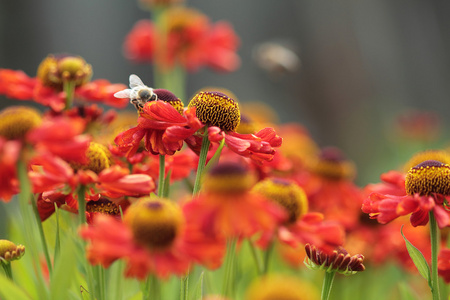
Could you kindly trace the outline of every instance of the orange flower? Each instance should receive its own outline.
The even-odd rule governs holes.
[[[143,198],[125,212],[123,223],[111,217],[103,215],[96,217],[92,226],[82,228],[80,232],[82,238],[90,241],[87,250],[88,260],[94,265],[100,264],[108,268],[111,263],[118,259],[125,259],[127,264],[124,276],[135,277],[141,280],[145,279],[149,274],[154,274],[159,277],[166,278],[172,274],[182,275],[187,271],[195,256],[204,260],[209,259],[207,253],[217,255],[207,247],[199,247],[197,243],[193,243],[195,236],[187,236],[192,232],[186,231],[186,223],[182,212],[176,203],[163,199]]]
[[[188,223],[196,225],[200,231],[206,233],[207,236],[216,236],[220,238],[247,238],[259,232],[272,232],[286,217],[283,211],[275,204],[254,193],[250,193],[250,190],[255,181],[255,177],[245,169],[242,165],[231,162],[226,162],[213,167],[205,177],[201,193],[192,200],[184,204],[183,209],[186,214]]]

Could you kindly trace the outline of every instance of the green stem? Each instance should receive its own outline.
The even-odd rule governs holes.
[[[13,280],[12,271],[11,265],[10,262],[4,262],[0,260],[0,264],[1,264],[4,270],[7,277],[8,278],[12,281]]]
[[[39,234],[43,248],[44,253],[50,276],[52,273],[52,265],[46,240],[45,235],[40,217],[35,199],[31,199],[32,206],[38,229]]]
[[[431,274],[432,290],[432,294],[433,300],[439,300],[440,298],[439,284],[438,275],[438,267],[437,269],[438,263],[439,241],[439,231],[435,217],[433,211],[429,211],[430,233],[430,237],[432,257]]]
[[[233,298],[232,295],[235,289],[234,288],[234,275],[235,270],[234,269],[236,253],[236,239],[233,239],[228,242],[227,248],[227,252],[225,260],[225,270],[224,274],[222,294],[223,296]]]
[[[158,195],[159,197],[163,197],[165,174],[165,155],[161,155],[160,153],[159,158],[159,169],[158,188]]]
[[[270,262],[271,257],[273,252],[274,247],[274,243],[275,242],[271,241],[266,250],[264,256],[264,262],[262,274],[264,275],[268,273]]]
[[[86,188],[84,185],[80,185],[79,189],[78,190],[78,207],[79,221],[80,225],[82,225],[86,224],[86,203],[85,194]]]
[[[180,300],[188,300],[189,298],[189,281],[191,273],[189,271],[186,275],[180,278]]]
[[[55,210],[56,224],[56,234],[55,241],[54,260],[56,262],[58,260],[60,252],[61,247],[60,240],[60,230],[59,213],[59,209],[56,203],[54,203]]]
[[[328,300],[330,295],[336,271],[327,272],[326,270],[323,283],[321,295],[321,300]]]
[[[144,288],[143,299],[148,300],[161,300],[161,292],[160,283],[156,276],[152,275],[149,275],[144,286]]]
[[[75,82],[73,81],[64,81],[63,85],[63,89],[65,93],[66,97],[65,106],[65,110],[67,110],[71,108],[72,106],[74,96],[75,86]]]
[[[263,274],[263,267],[261,264],[260,257],[259,257],[255,247],[253,243],[249,238],[248,241],[251,253],[255,263],[257,270],[258,274],[261,275]]]
[[[222,140],[219,145],[219,146],[212,157],[209,161],[205,168],[205,170],[208,170],[219,161],[220,156],[222,151],[225,144],[225,139],[222,139]]]
[[[201,182],[204,168],[206,163],[208,151],[209,150],[210,142],[208,136],[208,129],[205,125],[203,136],[201,150],[199,156],[199,160],[198,164],[196,177],[193,190],[193,194],[194,196],[198,194],[200,190],[201,186]]]
[[[86,280],[87,282],[89,295],[91,300],[94,300],[98,293],[98,289],[96,288],[99,283],[97,279],[95,267],[91,266],[87,259],[84,261],[86,273]],[[78,208],[79,222],[80,226],[85,226],[86,222],[86,201],[85,196],[86,186],[80,185],[77,192],[78,200]],[[85,245],[85,241],[81,241],[84,249]]]

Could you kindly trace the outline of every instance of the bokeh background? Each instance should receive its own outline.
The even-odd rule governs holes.
[[[239,54],[242,60],[242,67],[234,73],[221,74],[207,69],[188,75],[188,96],[204,86],[222,86],[234,92],[241,102],[260,101],[272,107],[282,123],[297,122],[305,126],[320,146],[337,146],[351,159],[356,162],[359,174],[356,180],[361,185],[378,180],[380,173],[394,168],[411,154],[420,149],[446,147],[447,116],[450,106],[450,17],[450,2],[443,0],[356,1],[348,0],[331,1],[313,0],[229,0],[225,1],[205,0],[187,0],[186,5],[197,9],[209,16],[212,22],[228,20],[241,39]],[[151,66],[134,64],[126,60],[121,49],[124,38],[138,20],[150,17],[148,12],[140,9],[137,1],[111,0],[43,0],[37,1],[15,0],[0,0],[0,68],[20,69],[33,76],[41,60],[50,53],[68,53],[80,55],[93,66],[94,79],[104,78],[114,82],[127,83],[130,72],[137,74],[151,87],[152,77]],[[408,109],[417,109],[432,113],[432,119],[440,121],[432,140],[408,141],[396,131],[396,119]],[[254,54],[260,45],[268,42],[285,46],[294,52],[300,60],[300,67],[277,72],[262,68]],[[15,102],[2,97],[1,106],[10,105]]]

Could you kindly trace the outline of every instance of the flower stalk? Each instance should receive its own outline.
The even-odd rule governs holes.
[[[328,300],[330,295],[336,272],[335,270],[330,270],[332,271],[326,271],[323,283],[321,295],[321,300]]]
[[[0,263],[2,266],[4,270],[6,276],[11,280],[13,280],[12,270],[10,262],[7,262],[0,258]]]
[[[159,168],[158,187],[158,195],[159,197],[163,197],[167,195],[164,195],[165,177],[165,155],[161,155],[160,153],[159,158]]]
[[[76,82],[72,80],[65,80],[63,84],[63,89],[65,93],[65,110],[67,110],[71,108],[73,103],[74,94]]]
[[[439,241],[439,231],[435,217],[433,211],[429,211],[430,233],[430,237],[432,257],[431,261],[432,263],[431,268],[431,272],[432,294],[433,300],[439,300],[440,298],[439,282],[438,275],[438,263]]]
[[[200,190],[201,186],[201,182],[204,169],[206,164],[207,156],[210,144],[210,142],[208,138],[208,129],[205,125],[203,136],[201,150],[199,156],[199,160],[198,164],[196,177],[193,190],[193,194],[194,196],[198,194]]]
[[[38,229],[39,234],[43,248],[44,254],[49,272],[49,274],[52,274],[52,265],[46,240],[45,235],[42,224],[37,207],[36,201],[33,198],[31,202],[32,204],[33,212],[35,217]]]

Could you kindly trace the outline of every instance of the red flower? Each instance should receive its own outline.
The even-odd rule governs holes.
[[[103,79],[99,79],[85,84],[76,89],[75,95],[85,100],[103,103],[110,106],[118,108],[124,108],[128,104],[128,100],[114,97],[115,93],[126,88],[127,87],[123,84],[118,83],[114,84],[111,83],[107,80]]]
[[[33,90],[36,83],[36,79],[28,77],[23,71],[17,71],[6,69],[0,69],[0,94],[6,95],[7,97],[16,99],[21,100],[27,100],[33,98]]]
[[[195,10],[182,7],[168,9],[162,20],[166,24],[164,32],[159,32],[154,24],[149,21],[143,20],[137,22],[126,38],[124,44],[124,51],[127,58],[136,62],[154,62],[166,69],[172,69],[176,64],[180,64],[189,71],[195,71],[205,65],[221,71],[234,71],[240,66],[240,60],[236,53],[239,43],[239,39],[229,24],[225,22],[219,22],[212,25],[205,15]]]
[[[323,213],[326,220],[333,220],[337,221],[349,230],[358,225],[362,202],[364,198],[360,188],[353,183],[353,179],[355,172],[353,163],[345,159],[339,149],[332,147],[323,148],[317,158],[312,158],[308,163],[308,168],[300,175],[295,178],[304,189],[308,197],[311,211],[317,211]]]
[[[259,232],[271,232],[284,220],[286,216],[282,209],[275,204],[258,195],[259,194],[249,193],[255,179],[243,166],[232,162],[226,162],[213,167],[205,178],[202,192],[192,200],[184,204],[183,209],[185,211],[188,223],[196,225],[200,231],[205,233],[208,236],[216,236],[220,238],[247,238]]]
[[[450,182],[450,166],[434,160],[427,160],[410,169],[406,177],[403,191],[399,185],[402,181],[401,177],[394,173],[390,173],[395,182],[392,189],[392,183],[387,183],[378,187],[381,193],[373,192],[369,196],[364,202],[362,208],[363,212],[368,213],[372,219],[377,219],[379,223],[385,224],[401,216],[411,214],[410,221],[413,226],[422,226],[427,224],[429,220],[428,212],[432,211],[440,228],[447,227],[450,223],[450,218],[449,214],[444,207],[445,198],[450,192],[448,189]],[[386,194],[382,193],[393,193],[396,195]]]
[[[450,249],[441,249],[439,254],[438,257],[438,273],[440,277],[442,277],[447,284],[450,283]]]
[[[189,150],[185,151],[181,150],[181,151],[174,154],[170,156],[166,156],[165,161],[165,174],[170,174],[170,178],[171,182],[187,178],[191,173],[198,165],[195,158],[196,155]],[[133,164],[133,173],[138,174],[146,174],[153,178],[158,178],[159,174],[159,160],[157,156],[150,155],[148,158],[148,161],[145,161],[141,164]]]
[[[127,266],[125,272],[126,277],[134,277],[143,280],[151,273],[159,277],[166,278],[171,274],[183,275],[194,260],[194,256],[205,261],[209,260],[211,255],[216,256],[221,252],[213,252],[204,242],[200,248],[199,243],[195,242],[196,236],[189,235],[195,233],[186,229],[184,217],[179,207],[175,203],[165,200],[144,198],[136,204],[128,209],[124,217],[124,223],[108,216],[98,216],[94,221],[93,226],[83,228],[80,233],[83,238],[90,241],[87,250],[88,258],[92,265],[100,264],[107,268],[113,262],[118,259],[126,259]],[[213,249],[217,250],[217,245],[212,245]]]
[[[205,51],[205,64],[217,70],[227,72],[235,71],[240,65],[240,59],[236,52],[239,45],[239,39],[229,23],[222,21],[212,25],[206,38],[205,47],[209,51]]]
[[[0,199],[6,202],[10,201],[11,197],[19,192],[19,183],[17,177],[17,173],[16,169],[21,149],[21,143],[18,141],[8,141],[0,137]]]
[[[47,117],[39,127],[32,130],[28,133],[27,138],[28,141],[33,144],[38,151],[49,152],[60,157],[66,161],[75,162],[86,163],[86,152],[89,146],[90,141],[90,137],[82,134],[85,128],[85,122],[80,118],[51,117]]]
[[[103,195],[113,198],[117,198],[124,195],[131,196],[137,196],[146,195],[155,190],[155,185],[152,179],[148,175],[140,174],[129,174],[129,170],[116,165],[113,166],[102,171],[99,175],[97,181],[96,188],[100,190]]]
[[[219,92],[201,92],[193,97],[189,104],[189,108],[195,108],[195,114],[199,121],[203,123],[202,127],[208,125],[208,139],[214,143],[219,143],[224,139],[230,150],[242,156],[251,158],[254,162],[261,163],[264,161],[271,161],[275,153],[274,148],[281,146],[282,140],[272,128],[265,128],[253,134],[240,134],[233,131],[238,127],[240,120],[240,112],[237,103],[226,95]],[[174,126],[167,129],[164,138],[166,141],[173,142],[185,140],[193,151],[199,154],[202,142],[202,138],[199,134],[193,135],[194,131],[190,128],[179,126]]]
[[[203,125],[195,117],[194,113],[195,109],[188,109],[182,115],[170,104],[164,101],[157,101],[147,102],[144,106],[143,112],[140,115],[137,126],[119,134],[114,140],[120,151],[130,157],[136,153],[143,139],[145,148],[153,154],[171,155],[180,150],[183,144],[183,139],[177,139],[170,141],[163,138],[167,129],[173,126],[177,126],[189,131],[192,134]]]
[[[56,156],[47,153],[36,157],[30,162],[31,166],[31,169],[28,174],[33,186],[33,193],[42,193],[46,191],[62,191],[67,185],[72,191],[76,186],[78,181],[75,177],[73,170],[67,162]]]
[[[124,50],[126,58],[136,62],[152,62],[154,54],[155,43],[157,40],[156,31],[152,22],[148,20],[141,20],[136,23],[132,29],[128,34],[125,39],[124,46]]]
[[[129,170],[116,165],[102,170],[98,175],[90,170],[79,170],[75,173],[68,163],[57,157],[47,154],[36,157],[31,161],[32,170],[28,173],[33,186],[33,193],[42,193],[38,202],[38,210],[41,216],[42,221],[49,217],[54,211],[53,202],[59,206],[64,205],[65,209],[76,213],[78,209],[77,196],[73,194],[80,185],[87,186],[86,197],[88,201],[95,201],[102,197],[107,197],[114,202],[114,198],[120,200],[124,196],[138,196],[147,195],[155,190],[155,184],[150,176],[142,174],[129,174]]]
[[[53,86],[44,85],[42,81],[38,78],[33,78],[29,77],[22,71],[17,71],[6,69],[0,69],[0,95],[3,94],[11,98],[21,100],[32,100],[42,105],[50,107],[56,111],[60,111],[64,109],[65,105],[65,93],[60,89]],[[126,105],[126,101],[117,99],[113,97],[114,93],[124,88],[124,84],[112,84],[102,78],[76,87],[75,93],[79,98],[90,101],[100,102],[112,106],[122,108]]]
[[[294,248],[298,247],[301,244],[310,243],[315,245],[325,251],[331,250],[340,245],[344,242],[344,231],[341,225],[336,222],[330,221],[324,221],[324,215],[316,212],[308,212],[308,200],[304,191],[294,181],[285,179],[275,178],[268,178],[259,182],[253,187],[252,191],[278,205],[288,214],[287,220],[272,231],[263,235],[259,241],[259,245],[265,248],[272,241],[276,238]]]

